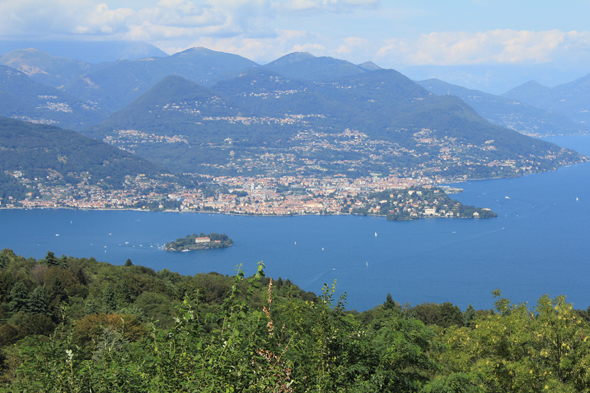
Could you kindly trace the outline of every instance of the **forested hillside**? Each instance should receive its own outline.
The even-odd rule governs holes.
[[[400,306],[388,293],[383,304],[362,313],[346,310],[346,297],[334,297],[335,286],[324,284],[320,297],[303,291],[288,280],[265,278],[262,263],[251,278],[239,270],[234,278],[213,273],[184,276],[165,270],[158,272],[128,262],[119,267],[84,258],[58,257],[49,252],[44,260],[26,259],[7,249],[0,252],[0,341],[3,391],[54,392],[92,391],[97,392],[260,391],[286,392],[582,392],[590,390],[590,345],[587,341],[590,325],[587,311],[575,310],[563,298],[542,297],[534,308],[513,304],[494,290],[495,309],[475,311],[471,306],[464,312],[450,303]]]
[[[414,177],[420,174],[446,181],[468,178],[507,177],[554,169],[564,164],[586,160],[579,154],[492,124],[485,120],[463,101],[454,96],[436,96],[401,74],[393,70],[364,71],[327,82],[298,81],[265,69],[254,69],[206,88],[178,76],[169,76],[127,106],[97,126],[83,130],[85,134],[98,138],[177,172],[223,175],[264,174],[271,176],[301,174],[306,175],[347,173],[351,177],[367,176],[371,173],[390,174],[402,177]]]

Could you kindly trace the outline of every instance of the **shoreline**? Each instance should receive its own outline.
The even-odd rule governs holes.
[[[55,207],[51,208],[43,207],[30,208],[16,207],[11,208],[1,207],[0,210],[65,210],[100,211],[132,211],[158,213],[173,213],[188,214],[192,213],[197,214],[215,214],[231,216],[274,218],[292,217],[301,216],[323,216],[327,217],[338,216],[352,216],[363,217],[384,218],[388,215],[369,214],[341,213],[340,212],[332,214],[306,213],[295,213],[282,215],[270,214],[265,214],[229,213],[210,211],[156,211],[141,209],[127,209],[123,208],[119,209],[100,208],[90,209],[79,209],[64,207],[65,208]],[[401,222],[414,221],[424,219],[486,219],[488,218],[463,217],[425,216],[427,217],[417,217],[407,220],[389,220],[393,222]],[[167,251],[177,251],[175,250],[164,250]]]

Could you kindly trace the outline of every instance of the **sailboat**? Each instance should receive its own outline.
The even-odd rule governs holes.
[[[377,237],[377,233],[375,231],[375,237]]]

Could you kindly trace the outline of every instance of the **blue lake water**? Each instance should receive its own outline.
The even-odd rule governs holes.
[[[534,303],[544,293],[554,296],[565,294],[576,308],[587,308],[590,303],[590,162],[542,174],[515,179],[478,181],[459,184],[466,191],[453,197],[464,203],[491,208],[500,216],[492,220],[431,219],[408,222],[389,222],[382,218],[346,216],[251,217],[210,214],[189,214],[118,211],[30,210],[0,210],[0,248],[9,248],[26,257],[43,258],[49,249],[59,256],[63,254],[80,257],[91,257],[115,264],[123,264],[128,257],[136,263],[159,270],[166,268],[184,274],[214,271],[232,275],[237,264],[242,264],[246,274],[254,273],[257,261],[264,261],[268,276],[288,278],[306,290],[320,293],[323,284],[337,279],[338,292],[348,292],[348,309],[366,310],[384,301],[388,292],[400,303],[444,302],[450,301],[464,309],[470,302],[477,308],[490,308],[493,301],[489,292],[499,287],[512,301]],[[228,249],[169,254],[156,246],[194,232],[216,232],[228,234],[236,244]],[[555,137],[548,140],[590,155],[590,137]]]

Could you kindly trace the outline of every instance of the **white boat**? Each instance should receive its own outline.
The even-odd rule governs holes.
[[[185,249],[180,252],[188,252],[191,250]]]
[[[377,233],[375,231],[375,237],[377,237]]]

